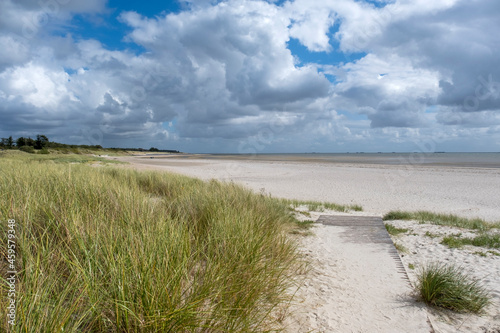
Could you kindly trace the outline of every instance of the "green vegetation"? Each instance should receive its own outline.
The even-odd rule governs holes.
[[[477,281],[472,279],[462,272],[461,268],[439,264],[431,264],[422,269],[418,277],[417,290],[422,300],[430,305],[444,308],[459,312],[464,312],[481,313],[490,303],[490,296],[486,290]]]
[[[496,256],[500,256],[500,253],[496,251],[494,251],[490,250],[485,252],[483,251],[477,251],[473,253],[479,255],[483,257],[487,257],[489,253],[490,254]]]
[[[469,219],[450,214],[441,214],[424,211],[411,212],[397,211],[391,211],[382,218],[385,220],[414,220],[426,223],[464,228],[468,229],[487,230],[494,228],[500,228],[500,222],[494,223],[489,223],[481,219]]]
[[[92,155],[78,154],[33,154],[35,155],[29,154],[15,150],[10,150],[8,151],[0,152],[0,158],[4,160],[14,160],[18,162],[28,163],[35,162],[41,163],[70,164],[90,164],[94,163],[109,164],[123,164],[123,162],[108,159]]]
[[[305,236],[309,236],[314,234],[309,230],[314,226],[315,221],[309,220],[302,221],[296,220],[296,225],[297,227],[292,230],[290,233]]]
[[[37,151],[42,154],[47,154],[53,151],[67,154],[71,153],[76,154],[103,153],[110,154],[122,154],[128,151],[135,151],[144,152],[148,151],[152,152],[175,153],[180,153],[176,150],[168,150],[152,147],[148,150],[141,148],[104,148],[100,145],[76,145],[64,144],[56,142],[52,142],[46,137],[48,136],[38,134],[35,139],[28,137],[19,137],[15,141],[11,135],[9,138],[0,138],[0,149],[8,149],[6,150],[18,149],[25,152],[34,153]]]
[[[19,147],[19,149],[20,151],[28,153],[33,154],[35,153],[35,149],[31,146],[23,146]]]
[[[447,236],[442,239],[441,244],[448,246],[450,248],[459,248],[463,246],[463,244],[460,240],[459,236]]]
[[[414,264],[410,263],[408,265],[409,269],[414,270],[415,268]]]
[[[95,168],[88,165],[101,159],[79,155],[33,155],[11,151],[0,153],[0,236],[7,240],[7,219],[15,219],[17,286],[18,291],[16,325],[11,332],[266,332],[279,328],[278,321],[285,305],[291,300],[290,291],[303,267],[293,242],[288,233],[296,227],[288,206],[279,200],[255,194],[236,185],[202,181],[186,177],[152,172],[140,172],[106,166]],[[7,242],[0,243],[0,312],[5,315],[8,304],[6,273],[8,269]],[[3,319],[0,331],[8,331],[7,324]]]
[[[409,252],[407,248],[403,245],[399,243],[395,242],[394,241],[394,245],[398,252],[403,253],[407,253]]]
[[[408,229],[402,228],[398,228],[391,224],[386,223],[385,226],[385,227],[389,234],[394,236],[399,235],[399,234],[408,232]]]
[[[463,238],[458,237],[454,235],[445,237],[441,243],[451,248],[460,248],[466,245],[473,245],[473,246],[490,248],[499,249],[500,247],[500,234],[494,234],[484,233],[471,238],[467,237]]]
[[[425,234],[426,237],[433,238],[437,238],[442,236],[440,234],[432,233],[428,231],[426,231]]]
[[[293,209],[297,208],[301,206],[305,206],[308,210],[313,211],[317,211],[322,212],[327,209],[341,212],[356,211],[363,211],[362,207],[358,205],[341,205],[333,203],[313,201],[306,201],[286,199],[281,199],[285,204],[290,205]]]
[[[315,221],[310,220],[306,220],[304,221],[296,221],[296,225],[297,225],[299,229],[308,230],[314,226]]]

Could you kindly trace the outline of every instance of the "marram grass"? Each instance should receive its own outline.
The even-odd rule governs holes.
[[[400,234],[408,232],[408,229],[404,228],[399,228],[391,224],[387,223],[385,223],[385,227],[389,234],[393,236],[396,236]]]
[[[329,202],[309,201],[296,200],[286,199],[280,199],[285,203],[289,205],[293,208],[297,208],[301,206],[305,206],[308,210],[313,211],[317,211],[322,212],[326,210],[330,210],[342,212],[357,211],[363,211],[362,206],[354,204],[352,205],[343,205]]]
[[[286,204],[278,200],[255,194],[236,185],[202,181],[175,175],[102,167],[93,167],[83,164],[61,164],[47,159],[3,154],[0,158],[0,233],[3,240],[7,239],[7,219],[16,219],[17,313],[15,327],[8,327],[6,320],[1,321],[0,331],[31,332],[263,332],[279,328],[277,310],[290,300],[289,290],[296,279],[296,271],[300,263],[295,246],[286,234],[294,224]],[[7,258],[6,242],[2,240],[0,248],[0,268],[2,280],[0,294],[0,312],[5,320],[8,286],[6,282]]]
[[[444,308],[458,312],[463,312],[480,313],[492,302],[489,294],[484,287],[480,285],[478,281],[473,279],[467,275],[458,267],[442,264],[432,263],[421,269],[418,278],[418,282],[416,288],[421,299],[428,304],[434,306]]]
[[[483,233],[472,238],[468,237],[463,238],[458,236],[451,235],[451,236],[444,237],[441,243],[442,244],[446,245],[451,248],[460,248],[466,245],[473,245],[473,246],[490,248],[499,249],[500,247],[500,234],[494,233],[496,234],[488,233]]]
[[[413,212],[403,211],[391,211],[384,216],[382,220],[414,220],[422,222],[420,223],[425,223],[470,229],[479,230],[489,230],[495,228],[500,228],[500,222],[490,223],[478,218],[470,219],[451,214],[442,214],[425,211],[417,211]]]

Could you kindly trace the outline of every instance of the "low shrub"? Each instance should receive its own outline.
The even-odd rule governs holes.
[[[35,151],[34,147],[30,146],[22,146],[18,148],[20,149],[19,150],[24,152],[34,154],[35,152]]]

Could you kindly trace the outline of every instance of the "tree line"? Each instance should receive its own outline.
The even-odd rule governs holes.
[[[14,140],[12,136],[0,139],[0,149],[17,149],[29,152],[34,152],[34,150],[38,150],[45,151],[49,148],[56,149],[79,149],[77,148],[92,150],[99,150],[104,148],[100,145],[69,145],[50,141],[47,136],[39,134],[35,139],[28,137],[20,137]],[[134,151],[141,151],[177,153],[181,153],[177,150],[158,149],[152,146],[149,150],[141,148],[108,148],[106,149],[117,151],[123,151],[127,150]]]
[[[9,138],[1,138],[0,147],[8,149],[11,149],[15,147],[19,148],[25,146],[40,150],[45,148],[48,146],[49,140],[46,135],[37,135],[35,140],[30,137],[26,138],[24,137],[20,137],[16,140],[14,140],[11,135]]]
[[[36,136],[36,140],[30,137],[20,137],[14,140],[12,136],[5,138],[0,138],[0,148],[5,149],[13,149],[17,148],[20,149],[23,147],[32,147],[32,149],[41,150],[49,148],[75,148],[98,149],[102,149],[102,146],[98,145],[69,145],[55,142],[51,142],[46,135],[40,134]]]

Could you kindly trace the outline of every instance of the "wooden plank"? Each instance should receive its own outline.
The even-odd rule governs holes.
[[[360,216],[338,215],[321,215],[316,222],[333,227],[341,227],[343,231],[341,237],[352,243],[365,244],[371,243],[374,244],[387,244],[387,250],[389,254],[396,262],[399,272],[409,281],[407,273],[404,267],[398,252],[389,234],[381,217],[375,216]]]
[[[317,222],[321,223],[325,225],[340,226],[383,226],[383,222],[381,218],[376,216],[347,216],[325,215],[321,215]]]

